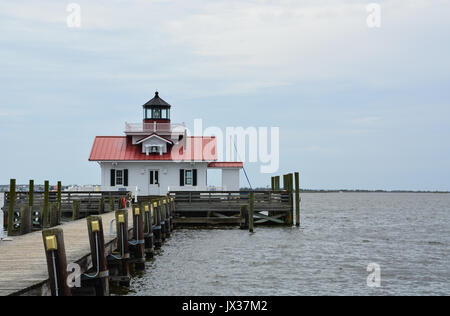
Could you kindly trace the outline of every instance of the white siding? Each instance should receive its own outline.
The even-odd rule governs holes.
[[[117,191],[121,188],[134,192],[137,186],[139,195],[147,195],[151,194],[150,189],[150,179],[149,170],[159,170],[159,195],[166,195],[170,186],[172,191],[179,190],[207,190],[207,162],[186,163],[168,162],[120,162],[116,163],[108,162],[102,162],[101,165],[102,190],[109,191]],[[110,187],[110,169],[128,169],[128,187],[118,186]],[[197,169],[197,186],[186,186],[180,187],[180,169]]]
[[[229,169],[225,168],[223,169],[222,170],[222,186],[223,190],[230,191],[239,191],[240,187],[240,169]]]

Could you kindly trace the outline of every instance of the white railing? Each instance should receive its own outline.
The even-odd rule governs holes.
[[[131,123],[125,122],[125,133],[139,133],[143,132],[147,133],[158,132],[176,132],[183,133],[186,128],[184,123],[179,124],[169,123],[156,123],[158,122],[150,123]]]

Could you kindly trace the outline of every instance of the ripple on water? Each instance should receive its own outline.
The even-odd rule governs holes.
[[[359,194],[346,193],[342,194],[302,194],[302,228],[271,228],[257,227],[255,235],[238,229],[178,229],[153,261],[147,263],[147,273],[133,279],[129,295],[421,295],[448,295],[450,291],[450,270],[448,245],[450,241],[449,231],[450,223],[450,194]],[[381,266],[382,288],[367,288],[367,265],[374,262]]]

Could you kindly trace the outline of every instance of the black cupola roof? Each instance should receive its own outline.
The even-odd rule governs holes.
[[[172,106],[169,104],[161,98],[160,99],[159,94],[156,90],[154,98],[149,101],[142,106],[147,109],[150,108],[169,108]]]

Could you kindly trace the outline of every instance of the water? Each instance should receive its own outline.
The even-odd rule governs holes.
[[[257,227],[254,235],[238,229],[213,229],[177,230],[153,261],[147,263],[147,272],[133,279],[129,295],[450,295],[450,194],[398,194],[330,193],[326,194],[302,194],[302,228],[267,228]],[[381,268],[381,288],[369,288],[366,281],[369,274],[366,270],[369,263],[378,263]]]

